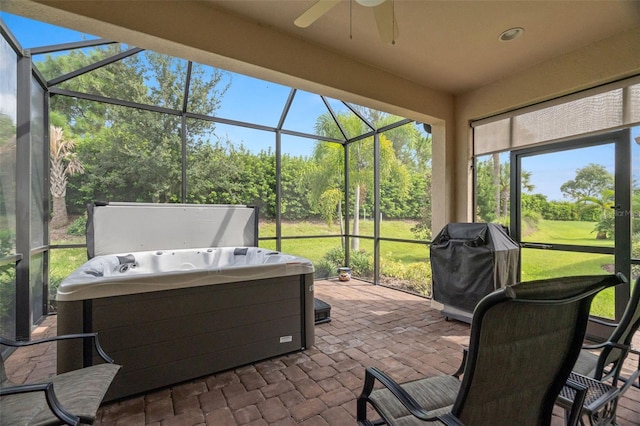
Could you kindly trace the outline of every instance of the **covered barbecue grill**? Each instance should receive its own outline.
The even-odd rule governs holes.
[[[520,247],[508,234],[506,228],[498,224],[486,223],[450,223],[444,227],[431,243],[430,251],[433,285],[433,300],[443,305],[442,313],[446,316],[469,322],[476,304],[486,295],[497,289],[517,282],[517,276]]]

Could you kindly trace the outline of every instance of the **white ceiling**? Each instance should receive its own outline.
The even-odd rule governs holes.
[[[395,13],[399,29],[399,37],[394,45],[380,43],[372,10],[352,1],[344,0],[306,29],[296,27],[292,21],[314,4],[316,0],[208,0],[216,7],[259,24],[324,47],[427,87],[454,94],[463,93],[493,82],[524,69],[640,25],[640,1],[618,0],[530,1],[452,0],[394,0]],[[497,39],[502,32],[513,27],[522,27],[525,31],[523,36],[510,42],[502,42]]]

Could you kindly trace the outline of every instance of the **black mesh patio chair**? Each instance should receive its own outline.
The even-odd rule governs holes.
[[[65,335],[30,341],[15,341],[0,336],[0,344],[15,347],[21,347],[62,340],[77,339],[92,339],[96,352],[107,362],[53,376],[42,383],[18,385],[11,382],[6,376],[4,364],[4,360],[0,355],[0,426],[39,425],[68,425],[92,424],[95,420],[98,409],[110,385],[121,366],[116,364],[104,351],[99,342],[96,333]]]
[[[591,320],[613,330],[607,341],[597,344],[583,346],[573,370],[578,373],[612,385],[619,388],[619,397],[631,386],[640,388],[640,359],[629,376],[622,376],[622,367],[630,352],[638,353],[637,349],[632,348],[632,340],[640,325],[640,278],[638,278],[632,291],[630,299],[621,318],[618,323],[597,319]],[[614,398],[608,401],[608,406],[604,406],[593,413],[587,413],[591,425],[614,424],[616,416],[616,409],[618,398]]]
[[[476,307],[473,314],[469,346],[461,369],[454,374],[424,378],[400,385],[376,368],[367,368],[363,390],[357,401],[357,420],[360,425],[386,424],[395,425],[423,424],[427,423],[455,425],[550,425],[555,400],[565,385],[574,386],[577,394],[569,422],[576,425],[587,388],[567,381],[581,348],[585,336],[591,301],[599,291],[626,281],[623,275],[560,277],[558,278],[520,283],[497,290],[483,298]],[[367,419],[367,403],[373,407],[381,419],[374,422]],[[375,382],[380,382],[383,386],[374,388]]]

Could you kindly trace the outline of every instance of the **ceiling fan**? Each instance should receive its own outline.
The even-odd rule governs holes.
[[[372,9],[377,26],[380,39],[383,43],[390,43],[394,44],[399,34],[398,26],[395,18],[394,7],[394,0],[354,0],[358,4]],[[309,26],[343,0],[319,0],[294,21],[295,25],[301,28],[305,28]]]

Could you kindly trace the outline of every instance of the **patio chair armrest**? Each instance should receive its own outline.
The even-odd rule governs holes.
[[[584,345],[583,344],[582,349],[592,350],[595,349],[602,349],[606,348],[617,349],[615,348],[625,351],[629,350],[629,346],[627,345],[622,344],[614,342],[607,341],[601,343],[590,345]]]
[[[588,390],[587,386],[572,379],[568,379],[565,385],[575,391],[575,394],[568,415],[566,419],[566,426],[577,426],[579,423],[581,418],[582,410],[583,405],[586,398],[587,390]]]
[[[613,321],[599,318],[595,318],[593,317],[589,319],[589,321],[603,326],[614,328],[618,326],[618,323],[614,322]]]
[[[106,354],[99,341],[98,337],[98,333],[79,333],[77,334],[72,334],[55,336],[39,339],[27,341],[17,341],[5,338],[0,336],[0,344],[15,347],[21,347],[34,345],[43,343],[66,340],[79,339],[92,339],[96,350],[103,360],[109,363],[113,364],[115,361]]]
[[[22,385],[17,385],[0,388],[0,396],[4,396],[9,395],[24,393],[39,391],[45,391],[47,387],[52,383],[49,382],[47,383],[30,384]]]
[[[623,363],[619,362],[614,362],[607,364],[601,364],[615,350],[619,351],[619,358],[623,360],[626,358],[631,346],[620,343],[607,341],[598,344],[590,345],[583,345],[581,349],[589,350],[593,350],[595,349],[600,350],[598,357],[599,357],[595,372],[595,376],[600,378],[600,380],[605,381],[609,379],[613,380],[614,385],[616,384],[622,370]],[[608,364],[613,364],[613,369],[612,367]]]
[[[372,392],[374,383],[376,379],[397,398],[400,403],[414,416],[425,421],[433,420],[437,419],[437,416],[432,415],[429,411],[422,408],[419,405],[412,396],[408,393],[395,381],[380,370],[374,367],[368,367],[365,372],[365,384],[360,399],[367,399]]]
[[[81,419],[77,416],[73,415],[63,408],[54,391],[54,385],[51,381],[46,383],[33,384],[10,386],[11,387],[0,388],[0,396],[34,392],[44,392],[46,401],[52,413],[63,422],[70,425],[78,425],[81,423]]]
[[[464,422],[463,424],[457,417],[450,413],[446,414],[438,417],[438,419],[446,425],[449,426],[464,426]]]
[[[452,375],[458,378],[463,374],[465,368],[468,355],[468,347],[464,347],[463,350],[463,357],[459,366],[457,370]]]

